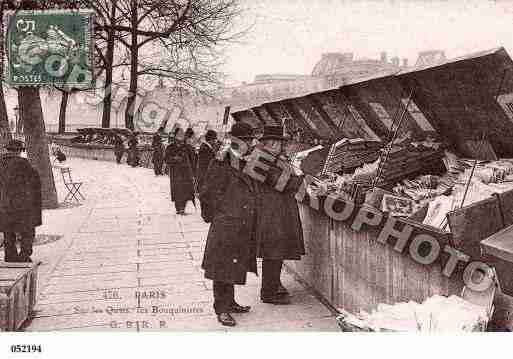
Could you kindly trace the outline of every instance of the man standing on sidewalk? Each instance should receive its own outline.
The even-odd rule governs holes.
[[[233,138],[231,147],[225,151],[221,151],[221,155],[211,162],[200,193],[202,216],[206,223],[211,223],[207,239],[202,265],[206,278],[213,280],[214,308],[219,322],[226,326],[235,326],[236,322],[230,313],[244,313],[249,311],[250,307],[242,306],[236,303],[234,293],[234,284],[245,285],[247,272],[257,273],[255,231],[258,190],[258,183],[240,170],[245,167],[243,158],[254,139],[251,126],[245,123],[235,123],[232,128],[230,134]],[[232,167],[232,163],[240,161],[240,169]]]
[[[27,159],[20,157],[25,148],[23,142],[16,140],[11,140],[6,147],[7,153],[0,158],[0,230],[4,235],[4,262],[31,262],[32,248],[35,235],[35,227],[42,225],[42,209],[41,184],[38,172],[32,167]],[[18,234],[21,238],[21,250],[19,254],[15,243]]]
[[[170,172],[170,184],[171,200],[175,203],[176,213],[179,215],[185,215],[185,211],[188,201],[195,203],[195,174],[194,170],[195,166],[195,156],[193,147],[186,143],[184,132],[181,128],[177,128],[174,133],[174,143],[168,146],[165,152],[165,160]]]
[[[125,148],[123,140],[119,134],[116,134],[114,140],[114,152],[116,159],[117,164],[120,164],[124,153],[125,152]]]
[[[199,151],[197,168],[196,171],[196,176],[198,183],[198,188],[201,188],[210,163],[214,158],[217,151],[216,145],[217,139],[217,132],[213,130],[208,130],[205,136],[205,140],[201,144]]]
[[[289,293],[281,283],[280,276],[284,260],[300,260],[305,251],[302,226],[297,203],[295,195],[302,181],[301,177],[292,175],[283,191],[277,191],[274,187],[282,171],[275,163],[280,160],[285,164],[289,163],[280,158],[283,154],[283,145],[286,140],[283,127],[279,126],[265,126],[263,135],[260,139],[264,152],[271,154],[275,161],[269,164],[264,159],[260,160],[270,166],[265,183],[260,184],[260,192],[256,226],[257,244],[257,257],[262,259],[262,273],[261,300],[265,303],[281,305],[290,303]]]

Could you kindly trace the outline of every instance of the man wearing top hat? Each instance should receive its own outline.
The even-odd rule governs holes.
[[[289,292],[281,285],[280,276],[284,260],[300,260],[305,251],[302,227],[295,195],[302,182],[302,178],[293,174],[293,170],[286,186],[281,192],[274,188],[282,171],[277,164],[278,160],[282,162],[282,166],[291,166],[284,156],[284,146],[286,139],[284,135],[284,128],[280,126],[265,126],[261,139],[261,150],[270,154],[275,160],[271,163],[264,159],[260,160],[270,166],[264,183],[260,184],[259,204],[257,214],[256,230],[257,246],[257,257],[262,259],[262,281],[260,297],[263,302],[277,305],[290,304]]]
[[[230,134],[232,138],[232,142],[229,148],[220,152],[210,164],[200,192],[202,216],[207,223],[211,223],[207,239],[202,265],[206,278],[213,280],[214,308],[219,322],[226,326],[235,326],[236,322],[231,313],[247,313],[251,307],[241,306],[235,302],[234,285],[245,285],[247,272],[257,273],[255,232],[259,185],[256,181],[242,171],[245,164],[245,156],[251,148],[254,137],[252,127],[245,123],[235,123],[232,127]]]
[[[27,159],[20,157],[25,148],[23,142],[16,140],[11,140],[6,147],[7,153],[0,158],[0,230],[4,236],[4,262],[31,262],[32,248],[35,235],[35,227],[42,225],[42,202],[40,177],[37,171],[32,167]],[[21,240],[21,249],[19,254],[16,245],[17,234]]]

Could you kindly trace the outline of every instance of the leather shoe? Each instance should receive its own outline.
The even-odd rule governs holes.
[[[224,326],[228,326],[232,327],[236,325],[236,321],[235,320],[231,315],[230,313],[221,313],[217,315],[217,316],[218,321]]]
[[[250,311],[251,307],[249,306],[242,306],[236,303],[234,303],[230,308],[230,313],[246,313]]]
[[[282,296],[286,296],[290,295],[290,294],[286,288],[280,283],[277,291],[276,294]]]
[[[289,297],[285,296],[280,296],[276,295],[273,297],[268,297],[270,298],[263,297],[261,298],[262,302],[270,304],[279,305],[287,305],[291,304],[291,301]]]

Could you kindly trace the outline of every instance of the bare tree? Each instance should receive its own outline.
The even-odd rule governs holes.
[[[49,156],[48,142],[46,135],[40,96],[38,87],[26,87],[18,89],[18,97],[20,112],[20,118],[22,118],[28,158],[31,163],[37,170],[41,178],[42,192],[43,208],[49,209],[58,207],[58,202],[54,179]]]
[[[110,122],[112,102],[112,95],[113,73],[115,42],[115,31],[111,25],[107,31],[107,44],[106,53],[103,59],[106,70],[106,78],[104,88],[105,94],[103,102],[102,127],[106,128],[110,127]],[[110,6],[110,11],[108,14],[108,24],[113,25],[116,23],[117,9],[117,4],[118,0],[112,0]]]
[[[72,3],[75,8],[90,8],[94,10],[96,14],[96,23],[102,25],[95,27],[94,40],[94,51],[95,71],[94,78],[99,79],[104,73],[105,81],[99,84],[102,95],[102,127],[106,128],[110,127],[110,121],[112,105],[112,90],[114,86],[113,73],[116,68],[128,66],[128,61],[121,58],[116,59],[119,63],[115,63],[115,31],[110,24],[116,24],[119,20],[116,14],[117,10],[116,4],[118,0],[75,0],[72,2],[68,3],[68,7]],[[61,94],[61,99],[59,115],[59,133],[64,133],[66,126],[66,115],[69,98],[69,96],[81,91],[90,91],[87,89],[83,89],[63,87],[55,87]]]
[[[229,0],[225,1],[194,1],[191,6],[190,15],[184,22],[183,28],[173,33],[167,38],[159,38],[162,56],[149,58],[153,59],[157,58],[160,62],[142,61],[139,75],[149,75],[167,78],[184,87],[195,90],[196,93],[211,95],[211,90],[218,88],[224,75],[218,70],[224,62],[224,47],[236,41],[244,36],[248,29],[241,31],[236,30],[236,19],[242,15],[242,9],[236,0]],[[155,31],[162,31],[165,26],[167,8],[159,9],[160,16],[152,19],[152,25]]]
[[[118,39],[128,35],[119,34],[115,27],[117,25],[123,21],[123,16],[119,13],[118,6],[119,0],[80,0],[82,5],[93,9],[96,13],[95,24],[95,50],[98,61],[96,67],[100,66],[105,73],[105,80],[102,86],[103,97],[102,100],[103,105],[102,122],[102,127],[106,128],[110,127],[113,95],[113,90],[115,86],[113,75],[116,68],[129,65],[128,61],[119,57],[116,58],[116,47]]]
[[[69,97],[72,95],[82,91],[90,91],[91,89],[68,87],[69,86],[61,87],[55,86],[55,89],[59,91],[61,95],[61,99],[58,124],[58,133],[61,134],[65,132],[66,126],[66,116]],[[104,74],[102,73],[110,74],[110,84],[108,88],[109,90],[113,82],[112,77],[113,68],[121,66],[126,66],[126,63],[122,63],[114,65],[105,61],[104,48],[96,43],[94,52],[95,54],[95,59],[94,78],[98,78]],[[109,115],[106,120],[106,123],[102,121],[102,127],[110,128],[111,95],[110,90],[107,94],[106,85],[103,83],[102,87],[106,94],[102,100],[104,105],[103,114],[105,119],[105,98],[109,96],[108,102],[109,106],[108,111]]]
[[[116,4],[117,10],[122,16],[123,20],[120,24],[105,26],[104,29],[114,29],[116,40],[126,47],[130,56],[130,84],[125,116],[125,126],[134,129],[134,119],[136,98],[139,76],[150,76],[165,77],[193,88],[202,88],[206,84],[218,83],[220,73],[215,70],[220,63],[220,49],[222,45],[227,44],[241,34],[234,31],[234,22],[242,12],[237,0],[118,0]]]

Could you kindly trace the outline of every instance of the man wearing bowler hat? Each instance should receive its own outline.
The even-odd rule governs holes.
[[[232,140],[230,147],[222,151],[210,164],[200,194],[202,216],[206,223],[211,223],[208,235],[202,265],[206,278],[213,280],[214,308],[219,322],[226,326],[235,326],[236,322],[231,313],[247,313],[251,308],[236,303],[234,293],[234,285],[245,285],[247,272],[257,273],[255,231],[258,194],[258,183],[242,171],[245,165],[245,156],[251,148],[254,139],[252,127],[248,124],[239,122],[233,125],[230,133]],[[240,168],[235,168],[234,163],[239,163]]]
[[[300,260],[305,251],[302,227],[295,195],[302,181],[300,176],[292,174],[282,192],[274,188],[282,171],[277,165],[277,161],[282,161],[285,165],[289,164],[284,155],[284,145],[286,141],[284,134],[284,128],[280,126],[264,126],[263,135],[260,139],[263,151],[268,153],[275,160],[271,163],[264,159],[260,160],[270,166],[265,182],[260,184],[260,189],[256,228],[257,248],[257,257],[262,259],[262,281],[260,297],[263,302],[278,305],[290,304],[289,292],[281,284],[280,276],[284,260]]]
[[[7,153],[0,158],[0,230],[4,236],[4,262],[31,262],[32,247],[35,234],[35,227],[42,225],[42,209],[41,184],[38,172],[32,167],[27,159],[20,157],[25,148],[23,142],[16,140],[11,140],[6,147]],[[18,254],[16,243],[17,235],[21,240],[21,249]]]

